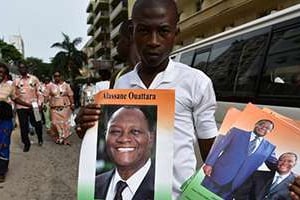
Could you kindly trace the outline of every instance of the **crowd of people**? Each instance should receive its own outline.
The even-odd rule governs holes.
[[[70,120],[75,108],[73,92],[69,83],[65,82],[59,71],[54,71],[52,79],[49,77],[44,77],[41,82],[36,76],[29,73],[27,64],[21,61],[17,65],[19,73],[19,76],[13,80],[11,78],[8,66],[4,63],[0,63],[0,182],[4,182],[6,173],[8,169],[10,142],[10,136],[15,127],[19,126],[20,130],[20,137],[23,144],[23,152],[29,152],[32,143],[29,136],[33,131],[36,135],[38,140],[38,146],[42,146],[44,141],[43,138],[43,132],[47,132],[53,139],[56,144],[71,145],[68,139],[72,132]]]

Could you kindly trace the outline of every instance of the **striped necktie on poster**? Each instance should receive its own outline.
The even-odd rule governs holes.
[[[248,155],[252,154],[254,151],[257,145],[257,144],[259,137],[258,136],[254,136],[256,137],[251,141],[250,142],[248,151]]]
[[[116,193],[114,199],[115,200],[123,200],[122,195],[123,190],[127,187],[127,183],[123,181],[118,181],[117,185],[116,186]]]
[[[278,174],[275,178],[275,179],[270,188],[270,191],[274,189],[276,186],[277,185],[278,185],[281,178],[280,174],[279,176]]]

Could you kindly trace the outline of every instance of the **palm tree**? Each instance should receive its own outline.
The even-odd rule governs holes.
[[[57,42],[53,44],[52,44],[51,48],[55,47],[63,50],[61,51],[60,51],[56,54],[52,60],[52,62],[55,67],[55,69],[60,69],[62,70],[64,74],[68,74],[71,79],[71,82],[73,82],[74,78],[78,75],[80,74],[79,69],[82,68],[83,64],[87,64],[87,55],[83,52],[77,49],[76,46],[82,42],[82,38],[78,37],[71,41],[69,36],[64,33],[62,33],[64,40],[61,42]]]

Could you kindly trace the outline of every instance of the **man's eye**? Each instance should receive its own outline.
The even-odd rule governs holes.
[[[160,31],[162,34],[166,34],[170,32],[169,29],[162,29]]]
[[[138,135],[142,133],[142,131],[137,129],[132,129],[131,132],[133,135]]]
[[[121,131],[119,130],[111,130],[110,129],[109,134],[114,135],[120,135],[121,133]]]

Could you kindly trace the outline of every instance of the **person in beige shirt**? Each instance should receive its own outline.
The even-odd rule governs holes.
[[[18,65],[18,69],[20,73],[20,77],[13,81],[14,90],[14,94],[17,112],[19,120],[21,132],[21,139],[24,145],[23,152],[28,152],[31,145],[28,134],[29,132],[29,121],[34,126],[38,139],[38,143],[41,147],[43,143],[42,128],[42,123],[40,119],[36,119],[34,113],[33,104],[37,104],[40,110],[42,107],[43,99],[43,95],[39,92],[40,83],[38,78],[28,73],[28,68],[25,63],[21,62]]]
[[[54,82],[51,82],[48,86],[48,91],[47,89],[48,94],[46,95],[49,100],[50,109],[51,123],[51,127],[50,129],[51,133],[54,137],[56,143],[61,144],[70,145],[70,143],[67,139],[71,134],[71,128],[69,119],[71,115],[74,110],[74,103],[73,92],[69,84],[64,81],[63,80],[59,71],[55,71],[53,75],[54,79]]]

